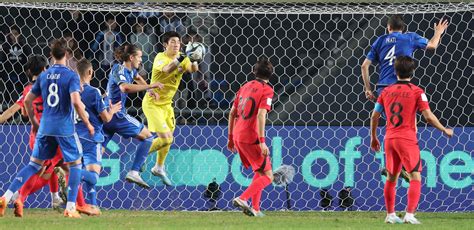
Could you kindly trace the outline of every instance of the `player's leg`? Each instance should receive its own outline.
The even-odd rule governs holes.
[[[74,218],[80,218],[80,214],[76,211],[76,201],[79,188],[80,180],[81,180],[82,164],[81,157],[82,159],[82,148],[79,139],[76,133],[74,135],[66,137],[56,137],[63,154],[64,162],[69,165],[69,170],[68,191],[66,207],[64,214],[65,217]]]
[[[82,176],[84,184],[84,189],[88,198],[90,206],[87,204],[87,209],[83,210],[78,210],[82,213],[89,215],[100,215],[100,210],[98,207],[96,197],[96,184],[99,178],[101,167],[102,151],[102,147],[100,143],[92,142],[86,140],[80,139],[83,146],[83,161],[86,168],[82,170]]]
[[[421,171],[422,169],[420,152],[419,147],[416,141],[403,140],[402,144],[404,153],[403,155],[402,162],[410,176],[410,183],[407,194],[407,205],[406,214],[404,218],[404,223],[417,224],[421,224],[421,222],[416,219],[414,215],[419,202],[420,197],[421,193]]]
[[[38,138],[35,143],[32,156],[29,163],[20,170],[18,174],[13,178],[15,178],[5,193],[0,199],[0,216],[4,216],[5,210],[7,205],[10,201],[13,195],[30,177],[36,173],[41,170],[44,160],[51,159],[58,144],[54,141],[54,137],[43,136]]]
[[[385,142],[386,166],[387,172],[387,179],[384,186],[384,196],[387,215],[385,219],[385,223],[395,224],[398,223],[402,223],[402,220],[397,216],[395,212],[396,192],[396,186],[399,175],[402,167],[400,158],[396,148],[396,144],[393,139],[386,139]]]
[[[127,173],[126,180],[130,182],[135,183],[138,185],[147,189],[151,188],[141,177],[139,173],[146,160],[151,145],[154,137],[148,129],[144,125],[140,132],[135,138],[139,140],[140,142],[137,148],[131,170]]]
[[[157,137],[154,139],[149,151],[150,153],[156,151],[157,151],[157,155],[156,162],[155,166],[151,169],[151,173],[156,176],[160,177],[164,184],[169,186],[172,184],[166,173],[164,163],[171,146],[173,142],[173,131],[175,126],[174,119],[174,112],[171,106],[151,106],[145,103],[143,105],[143,110],[147,118],[149,130],[156,133]]]

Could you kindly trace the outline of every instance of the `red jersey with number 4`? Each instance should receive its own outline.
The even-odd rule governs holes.
[[[252,144],[256,144],[259,143],[258,138],[257,115],[259,109],[265,109],[270,112],[271,108],[272,100],[274,94],[273,89],[270,85],[261,80],[254,80],[245,84],[240,88],[235,97],[233,107],[236,109],[237,113],[233,131],[234,141]]]
[[[415,122],[416,116],[416,112],[430,109],[429,106],[428,100],[423,90],[415,85],[408,82],[398,81],[398,82],[384,89],[377,101],[381,105],[382,105],[387,118],[385,139],[399,138],[413,140],[417,141],[416,132],[416,126]]]
[[[40,121],[42,116],[43,110],[43,101],[41,96],[34,98],[33,103],[32,102],[34,114],[39,123]],[[32,84],[28,84],[24,89],[22,94],[18,100],[15,102],[22,107],[24,107],[24,100],[26,96],[30,91],[32,87]],[[36,135],[36,133],[30,132],[30,136],[29,143],[31,150],[33,147]]]

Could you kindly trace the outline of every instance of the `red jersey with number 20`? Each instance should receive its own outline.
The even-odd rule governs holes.
[[[398,81],[398,82],[384,89],[376,102],[383,106],[387,118],[385,139],[399,138],[413,140],[417,141],[415,119],[417,110],[421,112],[421,111],[429,109],[429,105],[428,100],[423,90],[415,85],[408,82]]]
[[[236,110],[237,114],[233,132],[234,140],[239,142],[253,144],[259,143],[258,138],[257,115],[259,109],[265,109],[270,112],[271,108],[272,100],[274,94],[273,89],[270,85],[261,80],[252,80],[241,87],[235,97],[233,106]]]

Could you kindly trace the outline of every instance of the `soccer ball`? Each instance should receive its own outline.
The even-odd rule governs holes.
[[[206,53],[206,48],[204,45],[204,44],[197,42],[189,42],[186,46],[186,51],[185,49],[186,54],[191,60],[192,61],[202,61],[203,58]]]

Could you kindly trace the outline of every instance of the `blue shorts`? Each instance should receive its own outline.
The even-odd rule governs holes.
[[[73,162],[82,158],[82,147],[78,137],[75,132],[74,135],[68,136],[43,136],[37,135],[35,143],[33,149],[32,157],[42,160],[48,160],[53,158],[56,154],[58,146],[61,150],[63,155],[64,162]]]
[[[81,138],[80,141],[82,145],[83,151],[83,163],[85,166],[93,164],[101,165],[102,155],[102,144],[98,142],[95,142],[84,139]]]
[[[111,121],[107,123],[105,123],[103,127],[105,139],[103,145],[106,146],[108,142],[113,136],[116,133],[125,138],[135,137],[141,132],[144,127],[144,125],[136,119],[127,114],[119,114],[121,115],[114,114],[114,115]]]

